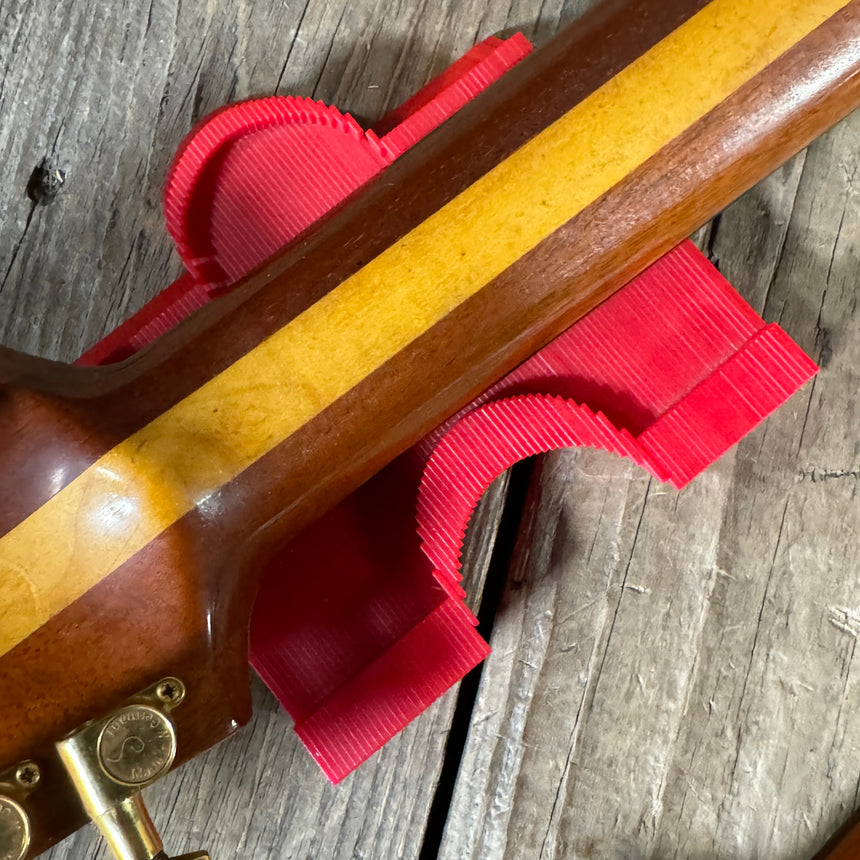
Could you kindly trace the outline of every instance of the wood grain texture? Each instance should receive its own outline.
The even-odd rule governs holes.
[[[857,349],[858,199],[854,184],[858,123],[855,117],[727,212],[711,243],[729,277],[768,318],[780,321],[827,368],[810,388],[687,491],[675,495],[597,454],[551,457],[536,482],[508,591],[495,621],[496,657],[487,665],[448,821],[442,856],[461,857],[806,857],[856,802],[858,758],[852,662],[857,630]],[[127,8],[4,2],[0,22],[0,341],[68,360],[166,284],[178,270],[160,223],[159,191],[171,153],[194,120],[225,101],[275,90],[316,96],[373,119],[484,35],[517,25],[540,41],[589,4],[478,1],[432,4],[370,2],[218,4],[129,3]],[[328,786],[290,734],[288,723],[258,688],[254,725],[152,790],[153,812],[172,852],[207,845],[216,857],[418,857],[454,707],[450,695],[337,790]],[[44,156],[66,172],[66,182],[51,205],[33,207],[24,192],[31,171]],[[58,858],[99,852],[90,834],[82,834],[54,851]]]

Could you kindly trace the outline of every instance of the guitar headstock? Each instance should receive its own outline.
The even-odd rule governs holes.
[[[196,516],[177,523],[135,553],[129,543],[163,502],[163,490],[138,463],[102,470],[109,492],[97,480],[68,503],[61,489],[93,464],[111,443],[111,431],[88,406],[88,397],[76,398],[64,370],[63,397],[51,392],[52,382],[46,377],[39,392],[13,385],[0,390],[0,433],[4,439],[0,467],[6,485],[20,489],[5,495],[0,512],[6,550],[0,561],[2,636],[0,640],[0,761],[7,767],[4,821],[18,822],[6,836],[12,857],[18,840],[24,840],[32,857],[88,822],[87,814],[59,754],[56,743],[92,720],[109,715],[158,679],[175,675],[181,680],[183,706],[172,715],[177,746],[173,759],[179,764],[227,736],[250,717],[247,658],[247,626],[254,581],[243,587],[240,558],[210,558],[205,549],[206,521]],[[98,569],[98,556],[113,547],[124,547],[128,558],[120,564],[111,556],[105,576],[87,579],[82,571]],[[80,391],[88,391],[93,377],[106,378],[99,371],[79,371]],[[29,567],[17,560],[26,552],[37,564]],[[230,565],[229,575],[221,576],[222,565]]]

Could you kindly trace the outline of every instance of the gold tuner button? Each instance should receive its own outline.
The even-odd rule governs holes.
[[[107,775],[123,785],[134,786],[148,784],[162,775],[170,768],[176,753],[176,737],[172,723],[159,709],[146,705],[131,705],[121,709],[106,721],[99,737],[97,746],[100,765]]]
[[[21,805],[10,798],[0,795],[0,860],[21,860],[26,854],[30,844],[31,836],[29,818]]]
[[[104,717],[88,722],[56,744],[58,754],[86,812],[97,826],[118,860],[167,860],[161,840],[145,807],[141,790],[167,772],[173,764],[177,749],[176,728],[169,715],[185,699],[185,687],[177,678],[165,678],[134,696],[123,706]],[[189,856],[186,860],[209,860],[205,853],[195,857]]]

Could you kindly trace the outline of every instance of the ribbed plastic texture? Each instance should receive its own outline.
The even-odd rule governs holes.
[[[428,462],[420,485],[417,520],[423,551],[432,561],[440,582],[457,583],[461,546],[469,518],[482,493],[504,469],[527,456],[573,446],[600,448],[630,459],[659,479],[681,488],[770,414],[818,370],[778,325],[766,325],[690,242],[684,242],[543,350],[515,370],[423,443]]]
[[[506,466],[535,453],[575,445],[599,447],[630,458],[657,477],[681,487],[753,427],[816,371],[814,366],[777,326],[766,326],[690,243],[686,242],[410,450],[295,540],[266,570],[251,626],[251,661],[294,719],[298,734],[331,780],[339,781],[486,656],[489,648],[477,634],[459,582],[459,560],[466,524],[483,490]],[[304,99],[274,97],[227,107],[202,122],[185,141],[173,163],[166,188],[166,219],[188,273],[80,359],[94,365],[127,357],[239,279],[383,169],[521,59],[531,48],[522,36],[483,42],[369,132],[335,109]]]

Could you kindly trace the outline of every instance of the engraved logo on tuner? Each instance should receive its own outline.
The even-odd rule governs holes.
[[[101,766],[109,776],[121,783],[129,785],[143,785],[155,779],[168,770],[173,761],[176,750],[175,735],[170,721],[157,709],[142,705],[133,705],[122,709],[107,722],[99,738],[98,749]]]
[[[27,817],[20,805],[8,798],[0,797],[0,860],[20,860],[26,853],[30,839],[29,825]]]

